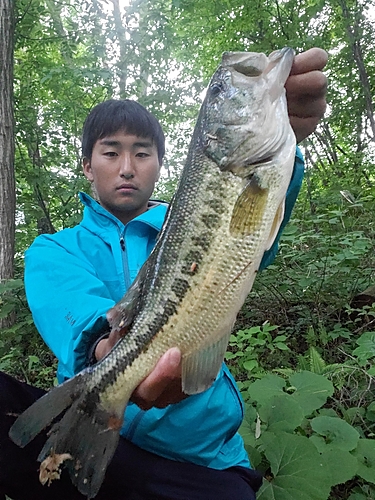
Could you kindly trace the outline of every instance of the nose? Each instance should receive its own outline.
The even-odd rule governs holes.
[[[134,172],[133,165],[130,154],[124,154],[120,159],[119,175],[125,179],[130,179],[134,177]]]

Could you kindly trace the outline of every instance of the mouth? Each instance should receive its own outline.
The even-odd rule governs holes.
[[[117,191],[123,192],[127,192],[134,191],[138,189],[135,185],[128,183],[124,183],[116,188]]]

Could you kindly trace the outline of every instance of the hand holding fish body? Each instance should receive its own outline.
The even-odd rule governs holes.
[[[11,438],[23,447],[65,410],[63,417],[53,426],[49,437],[39,457],[40,461],[51,463],[55,457],[63,457],[68,468],[73,482],[83,494],[92,499],[99,491],[108,464],[116,448],[125,408],[134,389],[152,370],[162,355],[172,347],[178,347],[182,354],[182,389],[187,394],[196,394],[210,387],[219,372],[235,318],[251,288],[264,253],[273,243],[283,218],[285,195],[292,175],[295,153],[295,138],[288,119],[284,88],[294,57],[292,49],[284,49],[269,55],[250,53],[224,53],[221,65],[213,76],[200,112],[181,179],[156,245],[125,297],[106,315],[113,330],[128,328],[128,332],[107,356],[94,366],[83,371],[39,400],[18,419],[10,431]]]

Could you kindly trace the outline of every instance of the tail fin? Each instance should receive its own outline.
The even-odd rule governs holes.
[[[17,444],[22,447],[26,446],[36,435],[44,429],[66,409],[64,416],[53,425],[48,438],[38,458],[42,462],[40,479],[44,483],[60,477],[59,468],[62,462],[67,466],[72,481],[81,493],[90,498],[96,497],[104,478],[107,467],[116,449],[123,418],[123,412],[115,415],[105,410],[100,403],[99,391],[95,389],[87,390],[87,379],[90,373],[85,371],[52,390],[32,405],[16,420],[9,433],[11,439]]]
[[[23,448],[43,430],[51,424],[53,420],[61,414],[65,410],[78,398],[84,389],[87,373],[83,372],[53,389],[38,400],[24,412],[15,422],[11,428],[9,434],[10,438],[19,446]]]

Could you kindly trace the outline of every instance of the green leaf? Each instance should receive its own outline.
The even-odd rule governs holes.
[[[292,396],[295,400],[303,409],[305,415],[309,415],[315,410],[323,406],[327,400],[328,397],[332,396],[334,391],[333,384],[323,376],[306,371],[295,374],[290,377],[290,384],[295,387],[295,391]]]
[[[255,442],[256,442],[254,434],[254,432],[248,423],[244,421],[241,425],[239,429],[239,432],[244,441],[245,446],[255,446]]]
[[[350,451],[357,447],[359,438],[359,434],[350,424],[339,418],[324,416],[319,416],[312,419],[310,423],[313,430],[319,434],[325,437],[327,448],[327,450],[336,449],[346,451]]]
[[[266,324],[263,324],[263,330],[264,332],[268,332],[273,331],[279,328],[279,326],[277,325],[269,325],[268,323],[264,323]]]
[[[310,436],[310,440],[316,447],[319,453],[324,453],[322,452],[326,451],[326,444],[325,439],[321,436],[314,434]]]
[[[282,350],[289,351],[290,349],[285,343],[281,342],[274,342],[273,345],[280,350]]]
[[[5,281],[1,283],[0,284],[0,294],[1,294],[8,291],[15,290],[19,289],[23,287],[23,280],[21,279],[10,279],[12,280]]]
[[[240,427],[239,431],[244,440],[245,445],[255,446],[255,425],[254,423],[257,417],[257,412],[255,408],[251,405],[245,403],[245,416]]]
[[[1,307],[0,314],[0,319],[4,319],[5,318],[15,309],[16,305],[12,303],[6,303]]]
[[[313,346],[311,346],[309,351],[310,363],[310,370],[314,373],[318,374],[322,374],[326,365],[325,361],[323,359],[318,352]]]
[[[263,378],[251,384],[248,389],[248,392],[251,400],[255,400],[261,405],[267,401],[274,396],[284,394],[283,390],[286,384],[286,383],[282,378],[272,374],[268,374]]]
[[[29,355],[28,358],[28,370],[30,371],[33,367],[34,365],[39,363],[40,361],[38,357],[34,355]]]
[[[353,354],[358,357],[361,361],[365,361],[375,356],[375,332],[365,332],[360,336],[356,342],[360,346],[354,350]]]
[[[366,418],[371,422],[375,422],[375,401],[374,401],[367,407],[366,414]]]
[[[278,433],[275,435],[268,433],[262,437],[265,442],[265,454],[270,463],[273,476],[272,480],[266,480],[260,490],[257,497],[259,500],[327,500],[332,483],[329,473],[315,447],[306,437],[284,433]]]
[[[273,432],[281,431],[292,432],[302,423],[304,416],[303,412],[298,403],[293,400],[291,396],[287,394],[284,394],[279,396],[275,396],[260,407],[259,412],[261,420],[267,424],[267,430]]]
[[[354,477],[357,471],[358,467],[358,462],[357,458],[347,451],[343,451],[338,449],[331,449],[322,453],[322,458],[328,471],[332,481],[334,485],[344,483]]]
[[[262,461],[262,456],[260,452],[254,447],[250,445],[245,444],[245,448],[248,454],[251,466],[256,469]]]
[[[374,484],[375,484],[375,439],[359,439],[358,445],[356,449],[352,453],[357,459],[359,463],[357,474],[365,480]]]
[[[258,362],[255,360],[248,360],[243,363],[243,366],[246,370],[251,371],[255,368],[258,367]]]
[[[369,497],[363,493],[355,492],[349,496],[348,500],[369,500]]]

